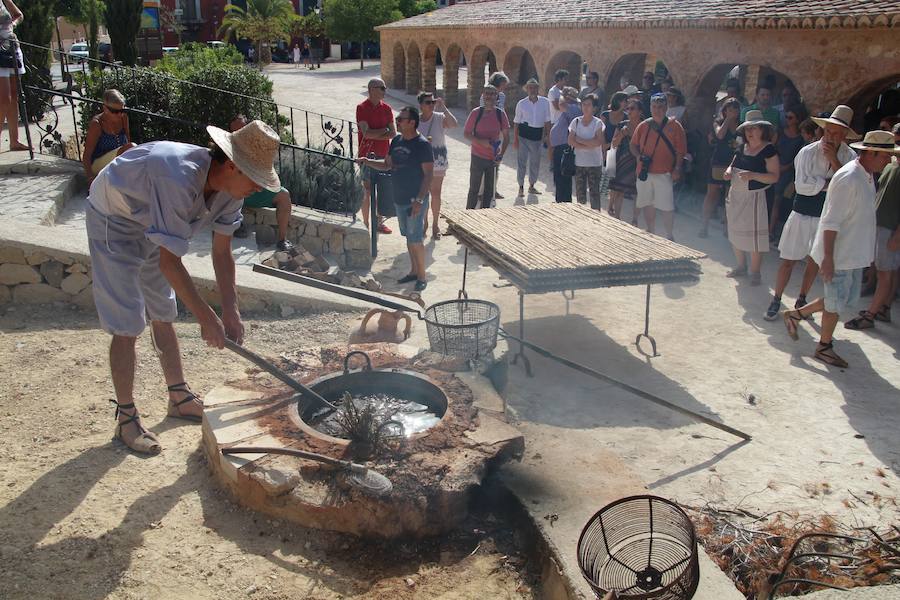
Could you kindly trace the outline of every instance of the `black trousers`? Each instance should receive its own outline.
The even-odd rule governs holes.
[[[470,164],[470,181],[467,202],[467,209],[473,209],[478,207],[479,195],[479,191],[484,180],[484,193],[481,199],[481,208],[490,208],[494,196],[495,188],[495,170],[496,166],[494,161],[477,156],[472,154]]]
[[[564,202],[572,202],[573,177],[564,177],[561,172],[561,162],[564,151],[569,147],[566,143],[558,146],[553,146],[552,163],[552,168],[555,190],[555,200],[557,203]]]

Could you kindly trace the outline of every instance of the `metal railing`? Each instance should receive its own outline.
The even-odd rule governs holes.
[[[271,108],[276,130],[282,138],[277,161],[277,169],[295,204],[355,217],[359,204],[361,178],[354,158],[354,123],[295,107],[280,105],[270,100],[250,96],[182,80],[147,69],[137,69],[103,61],[94,61],[105,70],[109,69],[110,87],[126,78],[154,77],[168,86],[185,86],[228,95]],[[50,154],[77,161],[82,161],[84,133],[81,123],[87,123],[92,115],[101,112],[103,101],[89,96],[83,84],[87,79],[88,73],[84,63],[94,59],[86,59],[81,63],[80,75],[68,68],[72,54],[20,42],[21,46],[29,46],[61,55],[61,87],[55,87],[51,76],[45,70],[37,85],[19,81],[19,99],[29,144],[41,154]],[[207,124],[178,117],[163,110],[150,110],[137,99],[126,99],[126,111],[130,118],[132,139],[138,143],[160,139],[144,135],[142,124],[177,126],[184,132],[197,132],[189,137],[204,139]],[[31,95],[31,105],[40,104],[40,114],[28,115],[26,95]],[[297,143],[299,126],[294,117],[302,117],[303,130],[299,140],[308,142],[305,146]],[[70,114],[72,123],[71,131],[65,131],[64,120]],[[26,70],[41,70],[28,61],[26,55]],[[279,117],[285,113],[289,116],[286,122]],[[38,139],[33,140],[33,127]]]

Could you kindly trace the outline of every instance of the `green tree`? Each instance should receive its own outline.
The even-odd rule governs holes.
[[[403,15],[398,8],[397,0],[324,0],[323,8],[327,33],[329,38],[341,41],[356,42],[360,43],[360,69],[364,68],[362,45],[366,42],[374,40],[376,36],[375,27],[401,19]]]
[[[399,0],[398,7],[403,16],[407,18],[435,10],[437,9],[437,3],[433,0]]]
[[[16,27],[16,34],[20,41],[31,45],[21,45],[27,68],[22,80],[23,85],[45,88],[51,87],[50,71],[51,57],[50,46],[54,30],[54,0],[31,0],[26,4],[21,5],[26,18]],[[47,106],[46,98],[35,92],[26,90],[25,95],[27,112],[30,120],[37,121],[44,113]]]
[[[295,15],[291,24],[291,35],[298,38],[305,35],[311,38],[320,38],[324,36],[326,31],[325,22],[323,18],[318,14],[312,12],[302,17]]]
[[[138,55],[136,41],[137,34],[140,28],[143,5],[143,0],[106,0],[105,21],[109,32],[113,55],[119,61],[126,65],[132,66],[136,64]]]
[[[290,0],[247,0],[247,6],[246,10],[230,3],[225,6],[226,13],[219,34],[228,37],[232,35],[238,38],[242,37],[251,40],[256,46],[256,54],[262,65],[270,61],[270,50],[268,44],[280,41],[287,41],[295,14]]]
[[[98,59],[99,53],[98,31],[100,23],[105,11],[105,4],[100,0],[55,0],[55,16],[63,17],[73,24],[83,26],[84,34],[88,44],[90,58]],[[96,67],[96,63],[91,63],[92,68]]]

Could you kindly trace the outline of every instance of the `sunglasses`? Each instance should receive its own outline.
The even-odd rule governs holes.
[[[125,108],[114,108],[104,104],[104,108],[114,114],[119,114],[125,112]]]
[[[435,101],[433,100],[423,100],[421,104],[426,105],[431,105],[435,104]]]
[[[408,117],[397,116],[395,120],[398,124],[399,123],[403,121],[410,120]]]

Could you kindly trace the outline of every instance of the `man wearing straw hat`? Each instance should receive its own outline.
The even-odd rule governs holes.
[[[177,315],[176,294],[198,319],[202,337],[210,347],[223,348],[226,338],[242,342],[243,326],[237,304],[234,261],[231,251],[231,237],[241,220],[242,198],[262,189],[280,190],[280,180],[273,167],[279,144],[277,133],[262,121],[253,121],[233,134],[212,126],[206,128],[213,142],[209,149],[182,143],[159,141],[143,144],[116,158],[93,181],[89,193],[86,223],[92,264],[94,299],[102,328],[112,335],[110,359],[118,423],[115,436],[133,450],[144,453],[157,453],[162,449],[157,436],[142,426],[133,396],[136,357],[135,344],[149,317],[153,339],[169,391],[168,416],[200,421],[203,405],[185,382],[178,343],[173,324]],[[180,258],[188,252],[191,237],[209,225],[213,232],[212,261],[222,302],[222,319],[200,296]]]
[[[830,365],[845,369],[849,364],[834,351],[832,336],[840,315],[845,312],[848,305],[859,298],[863,269],[873,263],[876,240],[876,194],[873,174],[881,172],[891,160],[891,155],[900,153],[900,146],[895,145],[893,133],[884,131],[873,131],[866,134],[862,142],[850,144],[852,148],[860,151],[859,157],[840,168],[830,182],[810,257],[819,265],[819,271],[824,283],[825,296],[797,309],[784,311],[783,318],[791,339],[798,340],[798,325],[804,319],[817,312],[823,312],[820,340],[815,351],[815,358]]]
[[[825,118],[813,117],[813,121],[823,129],[824,135],[821,139],[802,148],[795,158],[795,194],[792,210],[785,224],[779,243],[781,262],[777,273],[773,298],[764,316],[765,320],[775,320],[781,309],[781,297],[790,279],[795,264],[810,255],[829,183],[835,173],[844,165],[855,159],[855,154],[845,142],[846,139],[857,140],[861,137],[851,129],[850,124],[853,118],[853,109],[844,105],[839,105],[830,116]],[[794,309],[806,305],[806,295],[811,288],[818,272],[818,265],[813,260],[807,260],[801,288]]]

